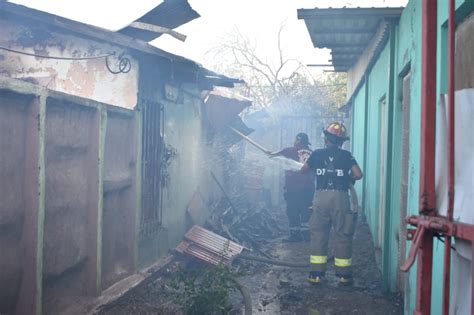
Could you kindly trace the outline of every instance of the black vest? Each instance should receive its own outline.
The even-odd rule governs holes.
[[[315,150],[307,161],[309,167],[315,171],[317,180],[316,190],[335,190],[348,191],[350,180],[350,171],[352,167],[356,162],[350,152],[339,148],[335,146],[322,149]]]

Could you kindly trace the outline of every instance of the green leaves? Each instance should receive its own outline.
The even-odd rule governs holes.
[[[237,288],[234,279],[239,274],[223,264],[213,267],[206,267],[190,270],[179,270],[171,281],[170,286],[174,291],[175,303],[181,306],[186,314],[192,315],[197,314],[228,314],[231,308],[228,300],[229,294]]]

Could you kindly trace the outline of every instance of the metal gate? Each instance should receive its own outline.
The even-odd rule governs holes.
[[[163,155],[164,114],[164,106],[156,102],[146,100],[141,102],[143,128],[142,129],[142,203],[140,227],[140,236],[145,237],[153,234],[160,230],[162,225],[163,191],[163,187],[161,178]]]

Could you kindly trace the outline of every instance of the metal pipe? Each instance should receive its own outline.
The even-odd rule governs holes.
[[[420,197],[419,210],[420,214],[434,214],[436,204],[435,187],[435,141],[436,119],[436,81],[437,75],[436,71],[437,55],[437,1],[429,0],[423,0],[422,7],[422,75],[421,134],[420,187]],[[415,314],[420,315],[429,315],[431,310],[432,269],[433,253],[433,233],[427,230],[421,242],[421,246],[418,257],[417,280],[417,293]]]
[[[420,315],[430,315],[431,313],[432,270],[433,252],[433,233],[430,231],[425,231],[425,235],[421,241],[420,250],[418,255],[417,286],[417,292],[415,313],[413,314]]]
[[[474,290],[472,290],[472,285],[474,282],[474,264],[472,263],[471,264],[471,314],[474,314]],[[472,262],[474,261],[474,241],[471,241],[471,262]]]
[[[448,202],[447,217],[449,221],[453,220],[455,190],[454,189],[455,174],[454,170],[455,166],[455,86],[455,68],[455,0],[449,0],[448,33],[448,107],[448,178]],[[444,315],[449,315],[450,297],[451,254],[451,236],[446,235],[445,240],[444,262],[443,287],[443,308],[442,310]]]
[[[449,220],[453,221],[454,201],[454,195],[455,193],[454,188],[455,174],[454,170],[455,166],[455,68],[455,0],[449,0],[448,39],[449,46],[448,51],[449,72],[448,77],[448,121],[448,165],[448,211],[447,215]]]
[[[435,191],[435,139],[436,117],[436,81],[437,75],[436,71],[437,55],[437,1],[427,0],[423,0],[422,7],[422,68],[421,89],[422,93],[421,124],[421,153],[420,186],[420,201],[419,208],[421,214],[432,213],[435,211],[436,202]]]

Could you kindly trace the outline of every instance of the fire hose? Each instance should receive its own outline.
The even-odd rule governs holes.
[[[244,314],[247,315],[252,315],[252,302],[250,293],[249,289],[245,286],[236,278],[232,278],[238,289],[242,295],[244,302]]]
[[[270,259],[253,255],[245,254],[241,254],[235,258],[238,258],[236,259],[249,260],[258,262],[267,263],[272,265],[281,266],[295,268],[309,268],[311,264],[307,263],[298,263],[283,261],[278,260],[274,259]],[[327,260],[331,261],[335,257],[331,257]]]

